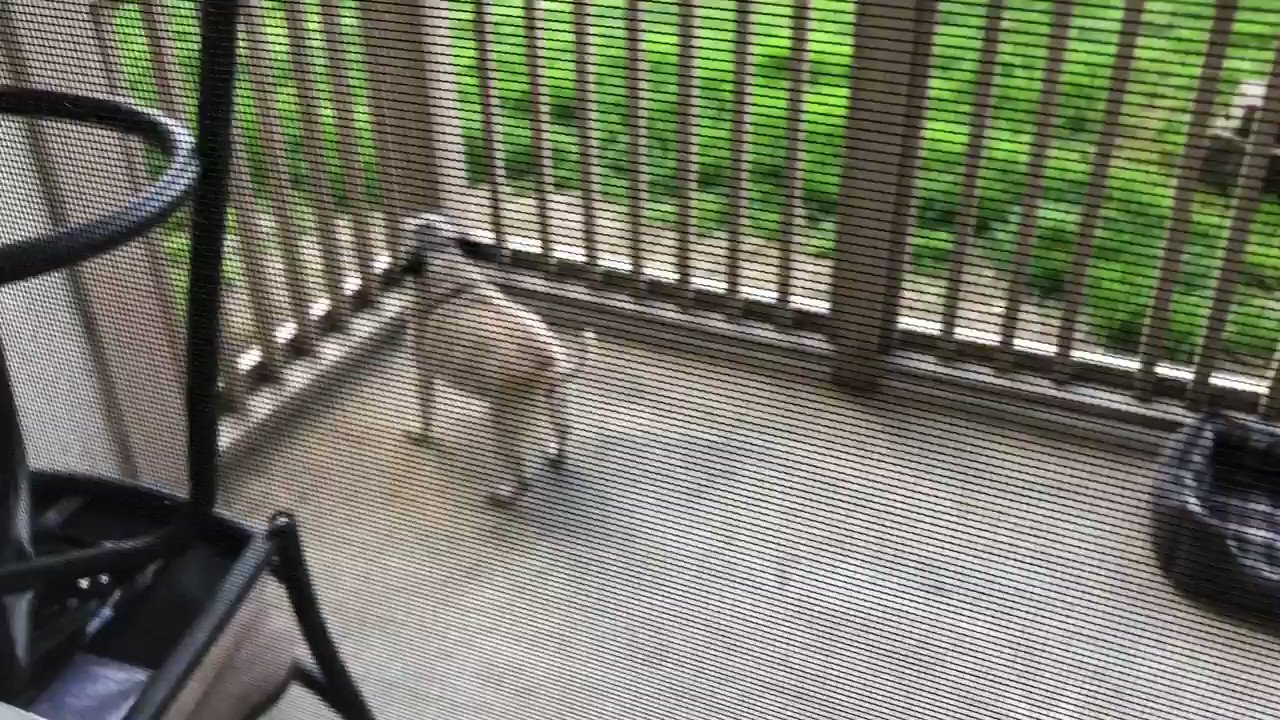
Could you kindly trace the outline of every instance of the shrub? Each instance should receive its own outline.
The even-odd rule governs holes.
[[[1085,293],[1085,304],[1089,311],[1089,317],[1093,331],[1107,346],[1117,349],[1132,351],[1137,350],[1155,284],[1155,276],[1150,273],[1133,274],[1134,266],[1122,261],[1102,261],[1090,268],[1087,278]]]
[[[1205,291],[1180,289],[1173,294],[1170,305],[1170,325],[1168,333],[1167,354],[1171,360],[1187,362],[1192,360],[1203,336],[1211,301],[1211,294]]]
[[[938,276],[945,275],[949,267],[954,246],[954,242],[951,234],[943,231],[923,229],[916,234],[911,245],[911,260],[913,268],[916,272],[926,275]]]
[[[1270,357],[1275,354],[1280,343],[1280,325],[1276,322],[1280,314],[1280,299],[1273,293],[1260,293],[1245,289],[1234,305],[1224,332],[1224,343],[1228,351],[1254,357]]]

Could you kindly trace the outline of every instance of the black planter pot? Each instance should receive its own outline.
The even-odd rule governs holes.
[[[1172,439],[1154,490],[1152,528],[1154,549],[1159,565],[1174,586],[1193,599],[1216,610],[1243,619],[1273,624],[1280,616],[1280,432],[1265,425],[1210,415],[1192,422]]]

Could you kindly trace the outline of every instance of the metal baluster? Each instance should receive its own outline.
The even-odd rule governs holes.
[[[1026,288],[1029,262],[1038,224],[1038,214],[1044,190],[1047,154],[1052,138],[1052,129],[1057,120],[1061,76],[1070,30],[1074,3],[1069,0],[1054,2],[1049,49],[1039,101],[1040,112],[1034,133],[1029,161],[1028,185],[1021,202],[1022,218],[1014,252],[1010,283],[1007,290],[1000,339],[1001,358],[999,364],[1002,369],[1010,369],[1015,362],[1014,345],[1023,294]]]
[[[1146,320],[1139,352],[1139,363],[1134,391],[1137,397],[1146,401],[1152,397],[1155,388],[1157,364],[1166,358],[1174,285],[1181,266],[1191,221],[1195,195],[1199,187],[1199,171],[1205,161],[1210,143],[1209,134],[1215,102],[1237,8],[1236,0],[1218,0],[1192,107],[1190,130],[1178,166],[1170,220],[1158,272],[1155,291],[1149,315]]]

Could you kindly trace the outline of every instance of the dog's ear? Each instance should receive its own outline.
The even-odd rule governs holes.
[[[458,253],[457,240],[460,235],[456,228],[444,218],[433,213],[423,213],[410,220],[408,224],[412,253],[405,265],[405,272],[411,274],[419,274],[428,262],[430,257],[442,253]]]
[[[473,261],[496,264],[501,261],[501,249],[495,244],[483,243],[465,234],[458,235],[457,245],[462,254]]]

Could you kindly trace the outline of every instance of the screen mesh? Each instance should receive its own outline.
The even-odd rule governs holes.
[[[243,0],[223,312],[223,509],[256,522],[280,507],[296,511],[332,629],[377,717],[1222,718],[1280,714],[1280,653],[1272,633],[1280,596],[1280,443],[1272,428],[1280,403],[1280,14],[1264,0],[794,0]],[[32,464],[181,488],[185,476],[182,353],[190,226],[181,214],[132,245],[78,268],[0,291],[0,335],[16,382]],[[197,0],[7,0],[0,82],[122,97],[194,125],[200,48]],[[162,169],[162,157],[108,132],[0,118],[0,227],[10,239],[86,220],[132,196]],[[331,717],[321,702],[297,688],[268,717]]]

